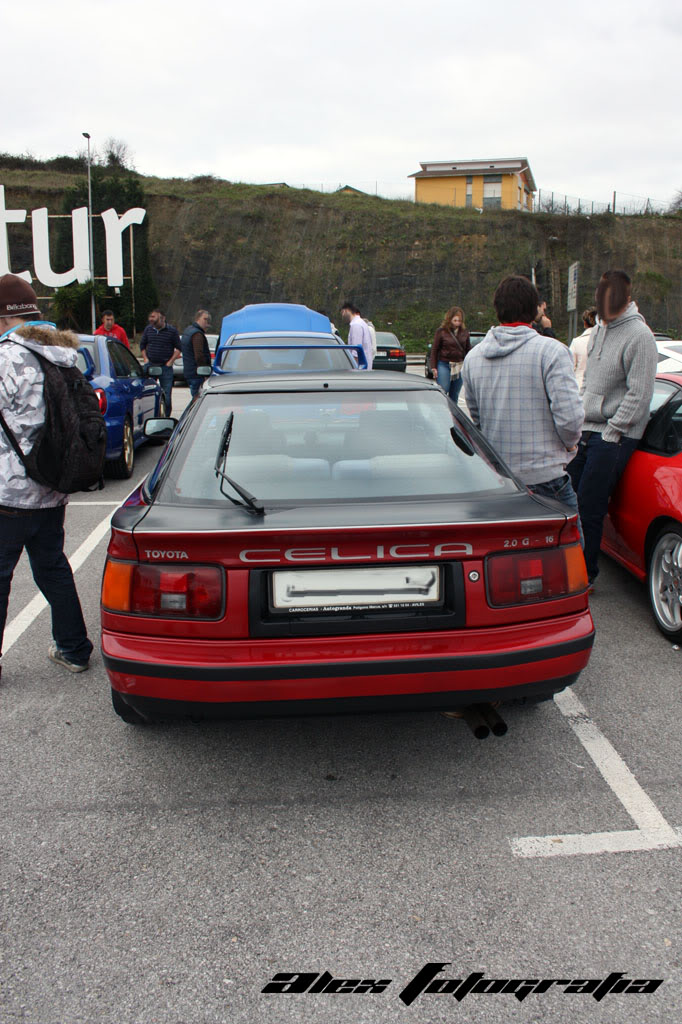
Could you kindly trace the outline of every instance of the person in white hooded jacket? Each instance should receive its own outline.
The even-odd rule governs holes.
[[[30,478],[4,431],[0,427],[0,659],[12,576],[22,551],[26,549],[34,579],[51,607],[53,641],[47,653],[50,659],[74,673],[87,669],[93,646],[88,637],[70,565],[64,553],[64,516],[68,496]],[[78,338],[72,332],[56,330],[55,325],[41,320],[35,291],[24,279],[11,274],[0,276],[0,411],[24,453],[30,452],[45,418],[43,391],[44,374],[34,352],[60,366],[74,366],[77,358]]]

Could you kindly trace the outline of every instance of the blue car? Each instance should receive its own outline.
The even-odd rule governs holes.
[[[106,470],[108,475],[121,479],[129,478],[133,472],[135,448],[146,441],[144,426],[146,419],[166,416],[165,401],[158,379],[146,375],[141,365],[129,349],[117,339],[98,335],[79,335],[78,366],[90,382],[98,398],[107,429]]]

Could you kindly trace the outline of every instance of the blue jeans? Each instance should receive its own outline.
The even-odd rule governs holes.
[[[5,627],[11,582],[14,570],[24,548],[27,552],[34,580],[51,607],[53,637],[60,651],[71,661],[81,665],[88,662],[93,646],[88,637],[71,568],[63,550],[65,506],[21,512],[17,515],[0,512],[0,651]]]
[[[206,377],[195,375],[185,375],[187,381],[191,396],[193,398],[197,395]]]
[[[578,500],[569,475],[565,473],[562,477],[554,478],[543,483],[528,485],[528,489],[533,493],[542,496],[553,498],[564,503],[575,513],[579,512]],[[580,517],[578,515],[578,526],[581,543],[584,549],[584,537]]]
[[[584,551],[589,580],[593,581],[599,573],[598,560],[603,528],[603,521],[607,513],[609,499],[630,457],[639,443],[637,439],[623,437],[619,443],[604,441],[601,433],[586,431],[583,435],[576,455],[567,468],[577,495],[581,521],[585,539]]]
[[[439,360],[437,364],[437,380],[439,385],[456,405],[462,385],[462,380],[461,373],[452,377],[450,362]]]
[[[166,416],[171,416],[172,400],[173,374],[173,367],[169,366],[163,365],[161,369],[161,376],[159,380],[165,398],[166,408]]]

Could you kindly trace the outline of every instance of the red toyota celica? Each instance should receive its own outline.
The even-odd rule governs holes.
[[[603,550],[641,580],[647,581],[651,608],[658,628],[671,640],[682,640],[682,372],[659,374],[656,379],[650,422],[639,446],[631,458],[611,500],[602,542]]]

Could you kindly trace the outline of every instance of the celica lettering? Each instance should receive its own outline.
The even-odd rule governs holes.
[[[402,560],[434,557],[472,555],[473,547],[467,543],[443,543],[432,546],[426,542],[418,544],[398,544],[390,547],[387,556],[384,544],[377,545],[371,552],[367,550],[363,553],[353,553],[337,546],[327,547],[276,549],[244,549],[239,554],[239,560],[246,563],[291,562],[318,562],[322,561],[343,562],[369,562],[389,559]]]

